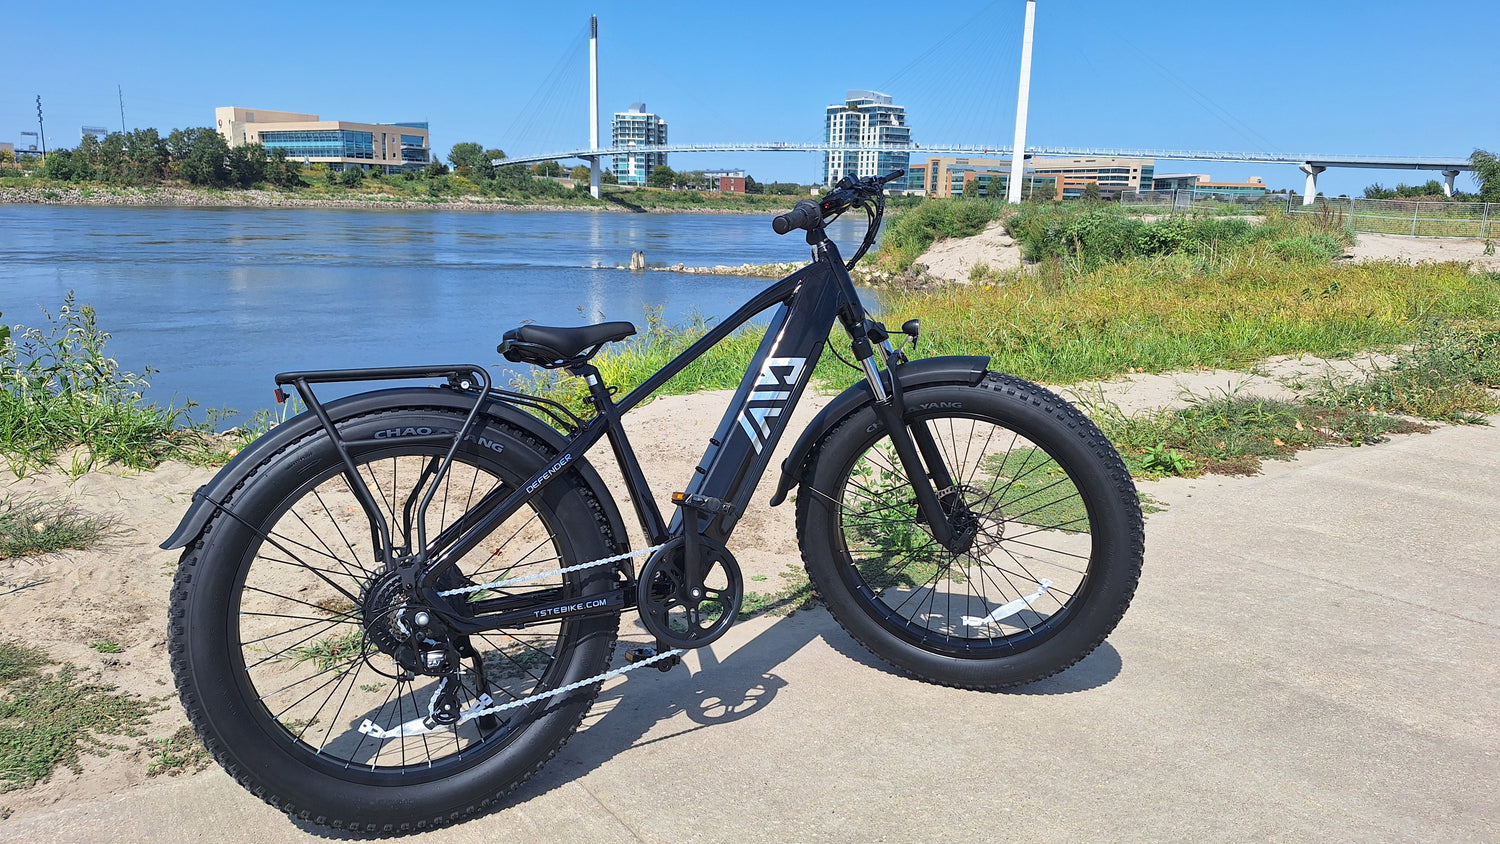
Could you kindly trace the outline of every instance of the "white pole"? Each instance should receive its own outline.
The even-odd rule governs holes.
[[[1020,78],[1010,180],[1008,191],[1007,202],[1013,204],[1021,202],[1025,160],[1025,139],[1028,107],[1034,25],[1036,4],[1035,0],[1027,0],[1027,4],[1021,62]]]
[[[591,108],[590,113],[591,133],[590,137],[591,149],[600,149],[599,127],[597,17],[591,15],[590,32],[590,92]],[[590,193],[595,198],[600,198],[601,172],[601,160],[599,156],[593,156],[590,160]]]

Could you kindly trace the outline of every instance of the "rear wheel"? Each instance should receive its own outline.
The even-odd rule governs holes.
[[[991,373],[978,386],[933,386],[906,391],[907,425],[917,436],[925,431],[949,476],[937,491],[952,525],[972,538],[959,552],[939,545],[919,516],[912,486],[888,436],[869,405],[850,415],[818,445],[798,499],[798,534],[810,576],[839,623],[872,652],[923,680],[966,688],[997,689],[1037,680],[1062,670],[1091,652],[1119,622],[1137,586],[1143,554],[1143,528],[1136,491],[1116,451],[1089,420],[1060,397],[1022,379]]]
[[[321,431],[293,443],[254,470],[183,556],[173,594],[170,626],[173,669],[187,714],[217,760],[247,788],[288,813],[328,825],[382,833],[444,824],[481,809],[533,773],[575,730],[598,691],[597,684],[492,715],[472,713],[565,686],[605,671],[612,652],[619,616],[582,618],[467,636],[449,631],[413,638],[416,611],[397,574],[382,567],[369,520],[351,490],[332,442]],[[610,565],[560,575],[557,569],[614,554],[616,543],[594,497],[566,476],[551,484],[460,562],[439,586],[457,588],[532,574],[541,576],[504,594],[551,589],[568,600],[608,591],[617,580]],[[379,442],[353,454],[360,472],[387,519],[397,545],[416,544],[414,511],[447,447],[406,441],[434,431],[457,431],[464,418],[448,410],[413,408],[370,414],[341,424],[345,440]],[[427,537],[434,537],[488,494],[512,489],[555,459],[548,448],[518,430],[492,419],[461,450],[434,492],[426,517]],[[421,673],[422,653],[446,652],[451,658],[442,672]],[[499,597],[480,590],[471,599]]]

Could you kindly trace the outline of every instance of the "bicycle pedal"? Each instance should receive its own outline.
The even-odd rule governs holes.
[[[628,650],[625,655],[626,662],[633,664],[647,661],[656,657],[659,652],[653,647],[636,647]],[[667,672],[681,662],[681,657],[675,655],[661,660],[654,666],[661,672]]]
[[[735,510],[734,504],[717,498],[694,493],[674,492],[671,496],[671,500],[680,506],[697,510],[703,513],[711,515],[719,514],[723,515],[732,514]]]

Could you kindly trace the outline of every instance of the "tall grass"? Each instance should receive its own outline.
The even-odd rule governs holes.
[[[44,311],[49,326],[24,328],[0,337],[0,452],[18,475],[52,463],[60,452],[78,447],[71,469],[77,474],[99,463],[117,462],[133,468],[149,468],[168,458],[211,459],[213,446],[202,429],[186,424],[190,405],[180,408],[164,408],[142,402],[150,371],[140,375],[122,369],[104,350],[109,334],[98,328],[94,308],[77,304],[71,291],[55,316]]]
[[[1337,357],[1412,342],[1429,320],[1495,320],[1500,311],[1500,284],[1451,264],[1290,264],[1261,250],[1213,257],[1183,253],[1136,259],[1079,272],[1055,262],[1039,272],[1014,274],[997,283],[949,287],[926,292],[891,291],[882,295],[881,311],[891,325],[912,317],[923,317],[922,354],[989,354],[994,368],[1058,385],[1108,377],[1130,371],[1163,371],[1196,367],[1242,368],[1270,355],[1297,354]]]

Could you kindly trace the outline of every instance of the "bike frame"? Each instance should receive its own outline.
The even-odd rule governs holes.
[[[568,368],[586,381],[596,415],[573,432],[555,461],[513,488],[492,492],[429,542],[423,529],[427,502],[487,400],[514,404],[537,400],[489,388],[485,377],[476,405],[437,470],[429,469],[428,488],[413,517],[410,500],[404,506],[404,522],[418,531],[415,548],[395,547],[388,527],[331,421],[310,389],[310,383],[447,375],[451,383],[476,367],[284,373],[276,377],[279,385],[293,384],[339,446],[349,480],[372,522],[372,538],[424,603],[437,609],[452,606],[436,587],[441,576],[598,442],[608,437],[644,534],[653,547],[681,537],[694,546],[700,536],[722,545],[726,543],[758,484],[823,351],[835,319],[844,326],[897,450],[916,485],[919,508],[941,542],[953,535],[932,485],[918,481],[929,476],[921,458],[938,467],[931,475],[942,492],[949,484],[925,429],[919,426],[915,440],[905,430],[895,378],[891,379],[894,396],[887,396],[870,346],[865,311],[835,244],[818,228],[807,235],[814,250],[814,262],[766,288],[617,403],[595,367],[586,361]],[[621,422],[622,417],[709,350],[759,314],[777,308],[739,386],[683,494],[672,496],[681,506],[669,523],[663,516]],[[539,620],[617,612],[632,603],[625,586],[589,607],[568,605],[560,587],[467,603],[463,612],[444,612],[447,622],[461,634],[522,626]],[[696,577],[697,559],[688,559],[688,577]],[[881,336],[890,364],[890,346]],[[431,439],[450,442],[447,433]]]

